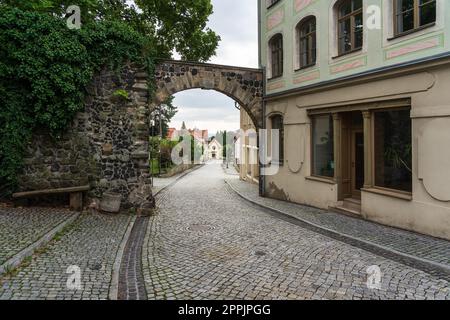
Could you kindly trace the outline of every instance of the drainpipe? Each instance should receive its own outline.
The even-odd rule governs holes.
[[[262,54],[261,50],[262,46],[261,40],[262,32],[262,22],[261,18],[262,12],[262,1],[257,1],[258,5],[258,37],[258,68],[262,69],[263,75],[263,86],[262,109],[262,129],[266,129],[265,118],[265,99],[266,77],[266,69],[262,65]],[[262,169],[261,171],[263,165],[260,160],[259,167],[259,194],[261,197],[265,197],[265,176],[261,175]],[[259,149],[261,152],[261,142],[260,135],[258,135],[258,141]],[[265,152],[261,153],[260,151],[260,155],[263,154],[264,158],[266,153],[265,146],[263,146],[262,149]],[[265,144],[265,138],[262,144]]]
[[[266,83],[266,68],[264,67],[262,68],[263,76],[263,86],[262,109],[262,129],[266,130],[266,123],[265,119],[266,107],[265,95]],[[261,197],[265,197],[266,193],[266,189],[265,182],[266,181],[265,176],[261,174],[261,168],[266,165],[263,165],[260,160],[259,169],[259,194]],[[266,135],[264,138],[262,142],[261,140],[261,132],[259,136],[258,134],[259,144],[259,150],[264,152],[260,152],[260,156],[264,157],[264,163],[266,163],[265,158],[267,154],[267,150],[266,149],[267,145],[266,140]],[[267,134],[266,132],[265,135]]]

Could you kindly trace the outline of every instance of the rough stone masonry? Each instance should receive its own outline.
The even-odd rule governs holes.
[[[97,75],[89,88],[84,112],[78,113],[71,126],[61,139],[56,140],[43,133],[37,133],[28,150],[23,173],[20,178],[20,187],[21,191],[89,185],[91,189],[88,195],[89,203],[98,204],[105,191],[122,194],[122,209],[134,208],[141,209],[151,208],[154,204],[149,182],[148,147],[148,105],[147,74],[135,66],[128,65],[119,73],[104,71]],[[120,89],[126,91],[129,96],[116,94]]]

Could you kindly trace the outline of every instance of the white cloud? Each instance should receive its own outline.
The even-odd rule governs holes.
[[[221,41],[216,56],[211,58],[211,63],[236,66],[251,67],[258,67],[257,16],[257,0],[212,0],[214,7],[214,12],[210,19],[208,26],[221,36]],[[215,91],[189,90],[175,95],[175,105],[179,107],[179,111],[169,126],[179,129],[184,120],[189,128],[208,129],[211,135],[220,130],[239,130],[239,112],[234,106],[234,101],[228,97]]]

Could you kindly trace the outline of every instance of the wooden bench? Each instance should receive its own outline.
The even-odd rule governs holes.
[[[83,192],[90,190],[90,185],[85,186],[73,187],[65,188],[51,189],[31,191],[14,193],[12,196],[16,199],[25,198],[30,198],[48,195],[59,194],[70,194],[70,207],[72,210],[81,211],[83,208]]]

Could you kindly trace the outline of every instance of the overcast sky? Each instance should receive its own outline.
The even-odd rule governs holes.
[[[210,19],[208,26],[221,36],[221,40],[216,56],[211,58],[210,63],[249,67],[258,67],[257,20],[257,0],[212,0],[214,7],[214,12]],[[214,134],[219,130],[239,130],[239,111],[235,109],[233,100],[218,92],[197,89],[176,93],[174,103],[180,109],[169,126],[179,129],[184,120],[188,128],[208,129],[210,134]]]

